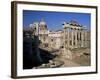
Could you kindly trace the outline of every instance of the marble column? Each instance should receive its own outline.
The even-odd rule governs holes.
[[[80,38],[81,40],[80,32],[80,28],[78,31],[78,46],[80,49],[81,45],[81,41]]]
[[[74,34],[73,36],[74,31],[73,33],[74,29],[72,27],[71,36],[71,42],[72,46],[71,44],[73,50],[73,48],[74,44],[73,46],[74,38],[73,40]]]
[[[84,47],[84,32],[82,28],[81,33],[81,47]]]
[[[85,39],[85,47],[87,47],[87,43],[88,45],[87,40],[87,33],[86,28],[84,32],[86,33],[84,33]]]
[[[67,59],[72,59],[72,54],[70,50],[69,49],[69,36],[70,38],[69,33],[69,25],[66,25],[65,23],[64,28],[64,45],[63,52],[64,52],[62,56],[63,57]],[[66,33],[67,31],[67,35]],[[66,39],[66,37],[67,37],[67,38]]]
[[[79,30],[77,30],[77,48],[79,48]]]
[[[70,45],[69,44],[70,40],[69,36],[69,32],[70,28],[67,28],[67,49],[69,49]]]
[[[64,28],[63,41],[64,39],[64,52],[65,54],[66,46],[66,28]]]
[[[77,48],[77,29],[75,29],[75,48]]]

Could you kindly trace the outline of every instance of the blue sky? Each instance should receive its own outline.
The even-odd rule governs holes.
[[[87,26],[88,30],[89,29],[91,25],[90,26],[91,22],[90,24],[91,20],[90,22],[91,18],[91,14],[87,13],[80,13],[66,12],[59,12],[45,11],[41,11],[27,10],[23,10],[23,24],[24,28],[28,28],[29,24],[33,23],[34,22],[38,21],[38,22],[42,20],[42,19],[46,22],[48,29],[53,30],[63,29],[62,28],[62,23],[65,22],[69,22],[71,20],[75,20],[79,23],[83,25]]]

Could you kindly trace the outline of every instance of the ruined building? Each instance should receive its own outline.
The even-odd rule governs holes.
[[[40,45],[42,48],[55,49],[65,48],[67,49],[82,48],[80,47],[85,48],[90,47],[90,31],[85,26],[81,25],[75,21],[71,20],[73,21],[68,22],[64,22],[61,27],[63,28],[60,30],[55,31],[51,30],[53,31],[48,30],[48,26],[44,20],[39,21],[41,22],[35,22],[29,26],[31,27],[29,28],[35,29],[35,32],[33,32],[33,35],[36,35],[34,34],[38,35],[40,41]]]

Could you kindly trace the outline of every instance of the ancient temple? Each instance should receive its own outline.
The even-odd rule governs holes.
[[[86,47],[90,47],[90,38],[89,34],[90,34],[86,27],[81,25],[80,25],[74,21],[72,21],[68,23],[64,22],[63,26],[64,32],[63,30],[64,34],[64,44],[68,46],[65,47],[70,48],[75,48]]]

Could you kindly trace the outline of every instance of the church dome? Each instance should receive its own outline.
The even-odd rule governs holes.
[[[47,25],[45,21],[42,19],[39,24],[40,28],[40,30],[46,30],[47,29]]]
[[[43,19],[40,21],[40,25],[46,25],[46,23]]]

